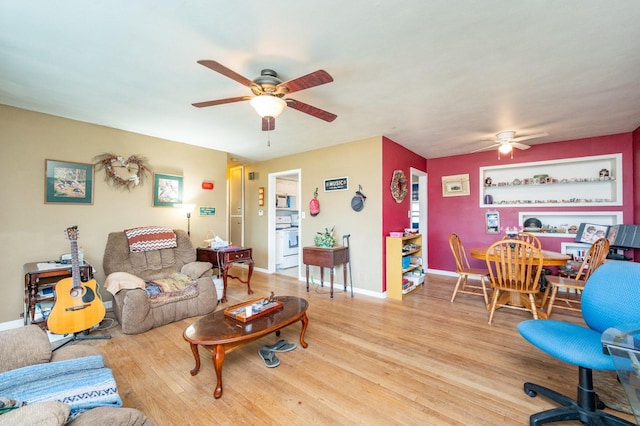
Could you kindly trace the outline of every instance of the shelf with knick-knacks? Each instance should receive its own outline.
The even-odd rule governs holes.
[[[480,207],[515,207],[528,206],[532,207],[559,206],[622,206],[622,155],[617,153],[604,155],[493,166],[480,167]]]

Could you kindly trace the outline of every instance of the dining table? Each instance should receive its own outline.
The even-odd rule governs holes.
[[[561,253],[549,250],[541,249],[540,252],[543,259],[543,266],[561,266],[565,265],[567,261],[572,259],[571,255]],[[471,248],[469,252],[472,257],[478,259],[485,260],[486,256],[486,253],[490,246],[486,246],[482,247]]]
[[[567,261],[572,259],[571,255],[544,249],[540,249],[540,254],[543,259],[542,266],[561,266],[565,265]],[[509,305],[522,306],[523,302],[520,294],[511,292],[507,296],[505,293],[504,297],[500,297],[502,303],[509,299]],[[471,257],[484,260],[486,259],[486,253],[490,246],[486,246],[482,247],[476,247],[469,250]],[[540,318],[545,319],[547,318],[546,311],[545,313],[541,308],[537,313]],[[535,254],[534,252],[534,257],[538,257]]]

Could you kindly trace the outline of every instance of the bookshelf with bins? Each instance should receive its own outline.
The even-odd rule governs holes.
[[[400,237],[386,237],[386,275],[387,297],[398,300],[402,300],[404,296],[417,288],[424,283],[424,275],[422,265],[422,246],[421,248],[422,237],[419,233]]]

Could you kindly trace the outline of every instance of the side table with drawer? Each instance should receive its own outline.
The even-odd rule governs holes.
[[[213,268],[217,268],[222,275],[224,285],[224,289],[221,301],[224,304],[227,300],[226,294],[227,288],[227,278],[236,279],[243,283],[247,284],[248,288],[248,294],[254,293],[250,286],[250,281],[254,267],[254,262],[252,258],[252,249],[243,247],[229,247],[217,249],[199,247],[197,250],[197,260],[201,261],[213,263]],[[239,277],[228,274],[228,270],[234,263],[241,264],[248,264],[248,275],[246,281]]]

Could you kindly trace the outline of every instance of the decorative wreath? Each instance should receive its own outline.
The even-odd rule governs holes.
[[[129,191],[133,188],[144,183],[150,172],[145,158],[132,155],[126,161],[123,157],[108,153],[94,157],[95,165],[98,171],[105,169],[105,180],[116,188],[121,189],[125,189]],[[127,172],[124,177],[120,175],[118,169],[123,169]]]
[[[401,203],[404,199],[408,192],[407,180],[405,175],[402,170],[396,170],[393,172],[393,176],[390,189],[393,197],[397,203]]]

